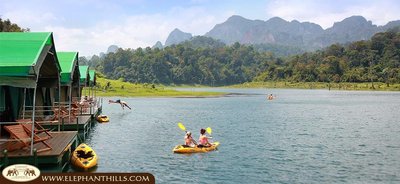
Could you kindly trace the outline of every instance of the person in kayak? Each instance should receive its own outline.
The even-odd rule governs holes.
[[[208,137],[205,135],[206,131],[205,129],[201,129],[200,132],[199,142],[198,147],[208,147],[212,146],[210,142],[208,141]]]
[[[192,147],[193,147],[198,144],[196,142],[191,135],[191,132],[190,131],[186,133],[185,138],[185,146]]]
[[[123,110],[125,106],[126,107],[130,109],[131,111],[131,107],[129,107],[127,103],[124,101],[122,101],[119,99],[115,101],[111,100],[109,100],[109,103],[117,103],[121,105],[121,106]]]

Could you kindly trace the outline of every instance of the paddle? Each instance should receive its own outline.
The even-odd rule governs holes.
[[[211,127],[207,127],[206,130],[206,131],[210,136],[212,132],[212,131]]]
[[[178,127],[187,133],[185,126],[180,122],[178,123]],[[193,142],[195,143],[196,146],[197,144],[197,143],[193,138]]]
[[[179,128],[186,132],[187,132],[185,126],[180,122],[179,121],[178,126]]]
[[[206,130],[207,133],[211,136],[212,132],[212,131],[211,127],[207,127]],[[209,137],[207,138],[212,139],[213,137]],[[213,145],[215,143],[209,143]]]

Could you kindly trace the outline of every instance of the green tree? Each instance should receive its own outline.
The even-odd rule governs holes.
[[[0,32],[28,32],[31,30],[28,28],[22,28],[17,25],[18,24],[12,23],[9,19],[5,20],[2,20],[0,17]]]

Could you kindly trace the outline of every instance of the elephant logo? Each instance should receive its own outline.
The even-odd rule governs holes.
[[[9,169],[6,176],[18,176],[19,174],[18,170],[14,168],[15,169]]]
[[[27,168],[24,172],[24,175],[27,176],[36,176],[35,171],[35,170]]]
[[[40,176],[40,170],[34,166],[26,164],[14,164],[16,165],[11,165],[5,168],[2,172],[2,173],[4,177],[5,178],[11,181],[18,182],[26,182],[34,180]]]

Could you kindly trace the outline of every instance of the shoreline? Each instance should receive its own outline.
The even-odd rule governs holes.
[[[392,91],[396,92],[400,91],[400,84],[390,84],[389,87],[384,83],[377,82],[371,83],[337,83],[315,82],[249,82],[247,83],[239,84],[227,86],[224,87],[229,88],[261,88],[284,89],[299,89],[318,90],[323,89],[327,90],[350,91]]]
[[[224,93],[220,92],[223,94],[215,95],[197,96],[185,95],[179,96],[161,96],[163,95],[155,96],[126,96],[114,95],[116,96],[108,95],[104,96],[102,95],[98,95],[96,96],[103,97],[122,97],[139,98],[216,98],[227,97],[244,96],[248,96],[265,95],[263,94],[243,93]]]
[[[189,92],[183,91],[185,92],[177,91],[168,91],[156,93],[157,94],[150,92],[146,93],[140,92],[142,93],[129,92],[125,91],[119,92],[113,92],[109,93],[105,92],[101,92],[97,91],[95,96],[104,97],[117,97],[115,96],[122,97],[143,98],[217,98],[226,96],[230,94],[231,93],[217,92]]]
[[[97,96],[106,97],[130,97],[153,98],[212,98],[227,97],[247,95],[257,95],[255,94],[249,94],[208,91],[197,91],[175,90],[178,88],[229,88],[234,88],[243,89],[256,88],[260,89],[264,88],[275,89],[293,89],[316,90],[327,90],[350,91],[387,91],[400,92],[400,84],[389,84],[375,82],[373,83],[335,83],[313,82],[288,82],[282,81],[276,82],[272,81],[266,82],[249,82],[240,84],[225,86],[217,86],[191,85],[174,85],[168,86],[143,83],[145,84],[137,84],[115,80],[99,78],[98,83],[99,84],[95,90]]]

